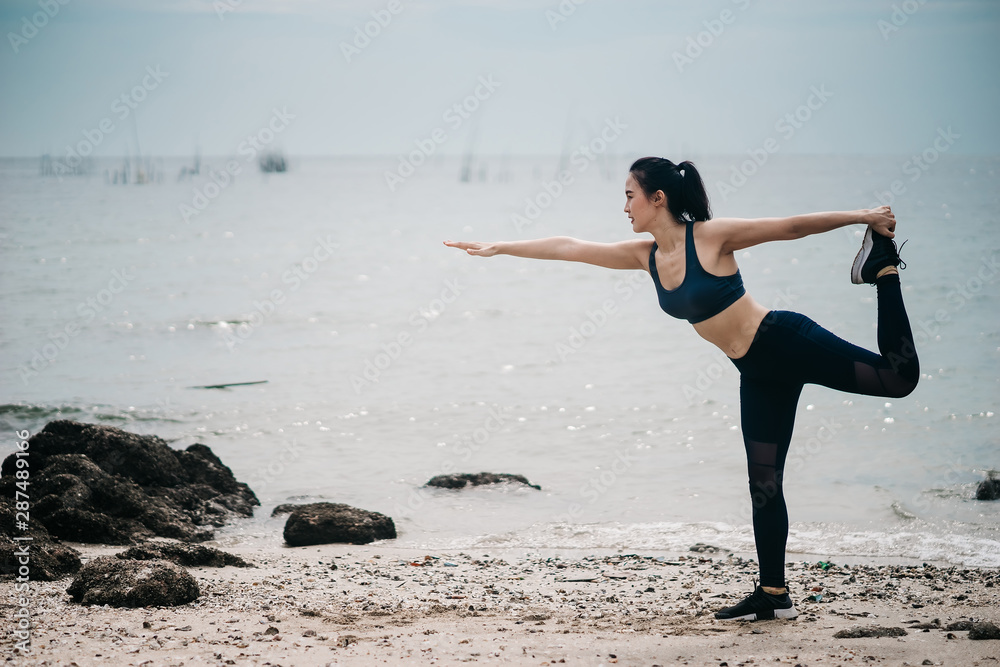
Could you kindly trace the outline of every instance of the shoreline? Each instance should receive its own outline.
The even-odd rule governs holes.
[[[673,559],[681,555],[711,557],[717,560],[730,555],[747,560],[756,560],[756,553],[715,546],[716,552],[681,551],[674,549],[650,549],[642,548],[630,550],[616,549],[609,547],[535,547],[479,545],[441,546],[431,543],[409,544],[404,541],[405,535],[391,542],[377,542],[373,544],[394,551],[420,553],[486,553],[525,558],[538,556],[574,559],[589,556],[605,557],[632,554]],[[949,568],[976,570],[1000,570],[998,566],[957,563],[944,560],[901,556],[888,556],[786,551],[786,564],[825,561],[834,562],[838,565],[863,566],[919,566],[924,564],[944,569]],[[203,544],[227,551],[243,550],[256,551],[292,551],[310,547],[292,547],[284,543],[280,537],[262,536],[235,536],[223,534]],[[80,550],[93,549],[95,545],[66,543]],[[360,548],[374,545],[324,545],[329,546],[353,546]]]
[[[998,665],[1000,640],[967,640],[967,632],[944,630],[952,622],[971,619],[1000,623],[1000,569],[912,564],[833,563],[826,570],[814,560],[791,560],[787,580],[800,617],[791,621],[719,622],[711,612],[735,602],[751,591],[757,564],[738,554],[655,554],[543,553],[536,550],[437,550],[395,547],[389,543],[267,548],[216,541],[208,543],[253,562],[254,568],[187,568],[200,584],[202,594],[195,602],[178,607],[129,609],[79,606],[64,592],[72,579],[33,583],[29,603],[33,616],[32,655],[15,657],[14,664],[141,665],[217,664],[288,665],[365,664],[456,664],[475,661],[514,664],[670,664],[715,665],[766,661],[781,664],[901,664]],[[834,639],[835,631],[871,625],[905,628],[906,637]],[[66,543],[82,552],[84,562],[124,548]],[[15,598],[12,580],[0,581],[5,599]],[[4,643],[12,649],[12,624],[9,620]]]

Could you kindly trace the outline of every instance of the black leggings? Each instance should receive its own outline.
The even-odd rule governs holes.
[[[762,322],[748,353],[733,362],[741,373],[741,422],[748,462],[749,483],[753,509],[753,525],[762,586],[783,587],[785,546],[788,532],[788,517],[782,489],[783,470],[792,434],[797,402],[804,383],[813,383],[851,393],[889,397],[904,397],[914,390],[919,378],[919,366],[910,327],[903,303],[898,275],[891,274],[877,280],[878,306],[878,343],[880,355],[851,344],[826,330],[804,315],[785,311],[771,311]]]

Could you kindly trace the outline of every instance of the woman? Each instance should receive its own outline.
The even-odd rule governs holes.
[[[813,383],[852,393],[890,397],[904,397],[914,390],[919,377],[918,360],[902,298],[897,267],[901,265],[893,238],[896,221],[889,207],[849,212],[829,212],[764,219],[712,218],[703,181],[692,163],[649,157],[635,161],[626,180],[626,211],[635,233],[650,233],[654,238],[603,244],[562,237],[491,243],[445,241],[446,245],[483,257],[501,254],[533,258],[578,261],[614,269],[641,269],[650,272],[662,309],[672,316],[689,320],[698,334],[721,349],[740,371],[741,424],[747,457],[755,539],[760,571],[759,586],[740,603],[716,612],[716,618],[736,621],[797,617],[784,583],[784,553],[789,528],[782,488],[783,467],[790,443],[797,401],[804,383]],[[745,292],[734,252],[769,241],[796,239],[854,224],[867,224],[867,232],[852,269],[852,282],[875,284],[878,296],[878,344],[881,355],[845,342],[800,313],[767,310]]]

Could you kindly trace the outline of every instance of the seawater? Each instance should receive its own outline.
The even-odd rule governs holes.
[[[114,186],[101,174],[117,165],[98,162],[89,176],[41,177],[35,160],[0,160],[0,364],[4,454],[13,450],[15,428],[36,432],[54,418],[78,419],[161,436],[179,449],[198,441],[211,447],[261,498],[257,517],[225,528],[221,541],[280,544],[281,520],[268,517],[276,503],[322,499],[384,512],[395,519],[403,546],[423,547],[681,551],[699,540],[746,553],[753,550],[735,368],[722,353],[661,311],[648,274],[509,257],[476,258],[442,245],[444,239],[497,240],[567,235],[604,242],[632,238],[622,195],[628,159],[604,156],[555,189],[558,158],[478,159],[469,182],[461,182],[459,160],[439,157],[390,190],[383,175],[397,165],[392,159],[292,159],[289,173],[262,175],[244,165],[240,175],[217,191],[209,187],[208,169],[223,169],[224,159],[208,160],[195,181],[178,179],[182,161],[161,160],[162,182]],[[974,501],[975,486],[1000,464],[996,410],[1000,372],[998,177],[1000,158],[945,155],[915,178],[905,156],[825,157],[777,155],[736,190],[721,192],[740,156],[697,158],[719,216],[752,217],[869,207],[892,190],[905,261],[904,296],[919,346],[923,378],[911,397],[886,400],[808,386],[802,394],[785,484],[792,525],[789,552],[840,557],[912,558],[970,565],[1000,565],[1000,503]],[[852,342],[875,350],[876,290],[851,284],[848,273],[863,230],[861,226],[737,253],[747,289],[766,306],[800,311]],[[431,475],[447,472],[520,472],[543,490],[510,487],[453,492],[421,488]],[[268,382],[219,390],[192,387],[264,380]]]

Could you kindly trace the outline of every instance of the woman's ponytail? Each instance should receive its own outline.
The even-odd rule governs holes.
[[[684,209],[691,218],[696,221],[707,220],[711,218],[711,211],[707,193],[702,179],[694,164],[689,161],[683,161],[677,166],[682,176],[682,199]]]
[[[647,157],[636,160],[630,168],[631,173],[646,195],[650,196],[660,189],[666,194],[669,211],[678,222],[701,221],[711,218],[711,211],[707,193],[702,179],[694,164],[689,161],[684,161],[677,165],[665,158]]]

